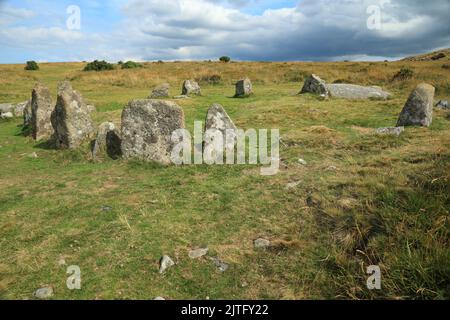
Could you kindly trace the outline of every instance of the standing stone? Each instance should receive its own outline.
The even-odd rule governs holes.
[[[153,90],[149,98],[151,99],[162,98],[168,98],[169,96],[169,92],[170,86],[168,83],[164,83],[160,85],[159,85],[153,89]]]
[[[50,92],[48,88],[39,83],[35,87],[32,92],[31,115],[31,127],[32,137],[37,141],[51,138],[54,132],[51,121],[51,117],[54,107]]]
[[[161,100],[132,100],[122,112],[122,142],[121,146],[123,157],[126,159],[134,158],[146,161],[155,161],[164,164],[171,164],[171,154],[174,144],[171,139],[173,131],[180,129],[184,129],[184,114],[182,108],[173,102]]]
[[[388,99],[391,95],[390,93],[384,91],[379,87],[373,86],[369,87],[350,84],[330,84],[326,86],[330,96],[334,98],[340,98],[353,100],[372,99],[377,99],[384,100]]]
[[[233,122],[224,109],[220,104],[213,104],[208,111],[205,122],[205,135],[204,150],[211,150],[209,156],[212,160],[216,159],[218,153],[221,154],[226,155],[227,151],[234,151],[237,140],[237,129]],[[223,140],[221,144],[216,144],[220,142],[213,138],[217,132],[220,132]]]
[[[99,126],[96,140],[95,140],[92,152],[93,158],[96,159],[103,154],[105,154],[113,159],[118,159],[121,155],[121,143],[120,132],[115,127],[114,123],[109,122],[105,122]]]
[[[324,81],[319,77],[314,74],[311,74],[305,81],[304,85],[300,93],[301,94],[307,93],[311,93],[320,95],[324,95],[326,98],[329,94],[329,92],[325,81]]]
[[[199,85],[196,81],[192,80],[185,80],[182,87],[182,95],[188,96],[191,95],[201,95],[201,89]]]
[[[250,79],[246,77],[246,78],[239,80],[236,84],[236,88],[235,97],[247,97],[253,95],[253,89],[252,84]]]
[[[23,128],[27,128],[31,125],[32,117],[32,103],[30,99],[25,107],[23,111]]]
[[[61,148],[75,149],[81,145],[85,140],[93,135],[95,129],[90,114],[88,106],[84,101],[80,93],[72,89],[70,82],[64,81],[58,86],[58,94],[56,106],[51,118],[52,124],[55,131],[55,140],[57,148]]]
[[[405,106],[400,115],[398,121],[397,126],[424,126],[429,127],[432,123],[434,96],[435,92],[435,88],[431,85],[424,83],[420,83],[416,88],[411,94],[408,99]]]

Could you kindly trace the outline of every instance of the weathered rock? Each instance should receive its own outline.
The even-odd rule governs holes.
[[[306,166],[308,164],[306,160],[305,162],[305,160],[300,158],[299,160],[298,158],[298,163],[304,166]]]
[[[253,87],[250,79],[249,78],[245,78],[240,80],[236,83],[236,88],[235,97],[247,97],[253,95]]]
[[[51,138],[54,132],[51,121],[51,116],[54,109],[54,106],[49,89],[41,84],[39,82],[35,87],[32,92],[32,98],[31,107],[32,111],[31,120],[31,129],[32,137],[36,140],[40,140],[47,139]]]
[[[218,258],[210,258],[213,263],[216,267],[218,271],[222,273],[228,270],[230,265],[222,261]]]
[[[184,114],[182,109],[176,103],[162,100],[132,100],[122,112],[122,142],[121,146],[123,157],[126,159],[134,158],[146,161],[155,161],[164,164],[171,164],[171,152],[174,145],[171,139],[172,133],[176,130],[184,128]]]
[[[440,100],[436,105],[437,108],[440,109],[446,110],[450,110],[450,103],[446,100]]]
[[[0,116],[1,119],[10,119],[14,118],[14,116],[12,112],[8,112],[4,113],[1,113]]]
[[[108,156],[113,159],[117,159],[122,155],[121,148],[121,141],[120,134],[119,130],[115,127],[114,123],[109,122],[105,122],[100,125],[98,129],[97,135],[92,151],[93,158],[96,159],[100,157],[104,154]]]
[[[57,148],[77,149],[83,142],[94,134],[95,130],[94,124],[91,118],[88,107],[80,93],[72,89],[70,82],[64,81],[58,86],[58,94],[56,106],[54,112],[52,113],[51,120],[55,133],[55,142]]]
[[[293,189],[300,185],[303,182],[301,181],[297,181],[289,183],[288,183],[285,188],[287,190]]]
[[[265,249],[269,247],[270,247],[271,243],[269,240],[261,238],[260,238],[254,241],[254,247],[258,249]]]
[[[30,100],[25,107],[25,108],[23,111],[23,127],[25,128],[29,128],[27,127],[31,126],[32,116],[32,105],[31,100]]]
[[[389,135],[400,136],[401,134],[405,129],[404,127],[387,127],[383,128],[379,128],[375,130],[376,134],[383,135]]]
[[[434,87],[430,85],[425,83],[420,83],[416,88],[411,94],[408,99],[399,117],[398,121],[397,126],[430,126],[432,122],[433,112],[433,108],[435,89]]]
[[[386,100],[391,96],[390,93],[384,91],[379,87],[371,86],[373,87],[368,87],[350,84],[328,84],[327,87],[330,96],[335,98],[339,98],[355,100],[368,99],[375,99]]]
[[[189,99],[190,97],[186,95],[177,95],[179,96],[174,96],[173,99],[180,100],[185,99]]]
[[[89,113],[97,112],[96,111],[96,107],[93,105],[88,104],[87,107]]]
[[[185,96],[194,95],[201,95],[201,89],[199,85],[196,81],[192,80],[185,80],[182,87],[182,95],[187,95]]]
[[[237,140],[237,129],[233,122],[224,109],[220,104],[213,104],[208,111],[205,122],[205,139],[204,146],[205,150],[211,150],[210,154],[211,160],[216,158],[219,153],[226,155],[226,151],[234,151]],[[222,136],[223,142],[213,138],[218,131]]]
[[[303,87],[300,93],[301,94],[307,93],[311,93],[321,95],[323,95],[323,97],[327,97],[329,94],[327,87],[326,82],[319,77],[313,74],[306,79]]]
[[[4,104],[0,104],[0,114],[10,112],[12,112],[14,108],[14,105],[9,103],[2,103]]]
[[[160,266],[159,273],[162,274],[166,272],[169,268],[175,265],[174,261],[168,256],[166,255],[162,257],[160,261]]]
[[[189,253],[189,257],[192,259],[196,259],[200,258],[204,256],[208,253],[209,249],[207,248],[201,248],[199,249],[191,250]]]
[[[23,117],[24,113],[24,111],[29,103],[30,103],[30,101],[27,101],[19,103],[14,106],[14,113],[15,117]]]
[[[163,83],[154,88],[149,98],[151,99],[162,98],[167,98],[169,97],[169,93],[170,85],[167,83]]]
[[[165,298],[161,297],[156,297],[152,300],[157,301],[165,301]]]
[[[53,295],[53,288],[51,287],[44,287],[35,291],[33,295],[34,295],[35,298],[40,299],[47,299],[52,297]]]

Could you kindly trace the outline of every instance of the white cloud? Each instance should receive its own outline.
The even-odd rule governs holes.
[[[301,0],[296,7],[267,10],[259,15],[247,14],[239,10],[240,5],[248,7],[258,0],[224,0],[130,0],[120,8],[123,15],[121,23],[109,33],[96,34],[75,32],[56,28],[37,28],[9,26],[0,30],[0,42],[10,46],[27,47],[40,46],[42,56],[56,48],[62,49],[72,44],[67,50],[71,57],[75,55],[84,60],[92,58],[107,59],[113,61],[133,57],[139,60],[209,59],[228,54],[236,59],[251,60],[326,60],[345,57],[352,59],[394,57],[450,45],[450,28],[447,21],[450,4],[447,0],[436,0],[426,5],[420,0]],[[367,25],[368,16],[366,9],[370,5],[383,3],[381,30],[368,30]]]

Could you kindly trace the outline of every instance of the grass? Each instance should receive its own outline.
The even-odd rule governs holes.
[[[74,88],[98,108],[93,118],[97,124],[109,120],[119,124],[121,109],[130,99],[147,97],[154,86],[162,82],[170,82],[172,95],[180,94],[182,81],[191,78],[206,79],[211,75],[220,75],[220,83],[202,86],[203,96],[177,101],[185,111],[187,128],[193,130],[194,120],[204,120],[209,104],[222,103],[239,128],[279,128],[283,139],[281,154],[284,165],[280,173],[272,177],[260,177],[258,168],[251,166],[163,166],[149,163],[106,160],[96,163],[89,161],[88,145],[76,151],[55,151],[22,136],[19,119],[0,122],[0,299],[31,299],[34,291],[45,284],[53,286],[56,299],[150,299],[161,296],[171,299],[431,299],[450,299],[449,193],[450,133],[448,112],[436,110],[432,128],[408,128],[400,138],[374,136],[371,128],[394,125],[410,91],[418,82],[426,81],[438,87],[436,100],[448,97],[450,75],[440,62],[400,62],[391,63],[239,63],[199,62],[147,63],[140,69],[85,73],[81,63],[40,64],[40,70],[32,73],[25,72],[22,65],[0,65],[0,102],[17,102],[28,99],[35,82],[41,80],[55,93],[58,80],[71,79]],[[329,82],[343,79],[348,82],[382,86],[393,93],[393,99],[385,101],[320,100],[311,95],[298,96],[304,76],[312,71]],[[210,254],[230,264],[230,270],[220,274],[208,259],[189,260],[188,250],[205,246],[210,248]],[[82,290],[69,291],[66,286],[66,266],[57,265],[61,258],[81,268]],[[255,95],[247,99],[233,99],[235,81],[246,75],[253,79]],[[367,291],[365,268],[372,264],[380,265],[382,272],[382,291]],[[158,274],[158,261],[166,253],[178,264],[164,275]],[[266,251],[254,250],[252,241],[260,237],[271,239],[272,247]],[[404,81],[392,81],[393,76],[404,66],[414,71],[414,76]],[[286,184],[301,181],[298,186],[287,190]],[[306,159],[308,166],[298,165],[298,158]],[[35,151],[38,158],[29,157]]]

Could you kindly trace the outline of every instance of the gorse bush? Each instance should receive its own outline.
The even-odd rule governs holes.
[[[85,66],[84,71],[99,71],[114,70],[114,68],[113,64],[111,64],[103,60],[104,61],[100,61],[96,60],[94,61],[89,63]]]
[[[34,71],[39,70],[39,68],[38,64],[34,61],[27,61],[26,63],[25,70]]]
[[[142,68],[143,66],[143,65],[133,61],[128,61],[126,62],[121,64],[122,69],[127,69]]]
[[[231,61],[231,58],[227,56],[223,56],[218,59],[222,62],[223,62],[227,63]]]
[[[393,78],[393,81],[402,81],[410,79],[414,76],[414,72],[412,69],[405,67],[404,67],[400,69],[400,71],[395,74]]]

